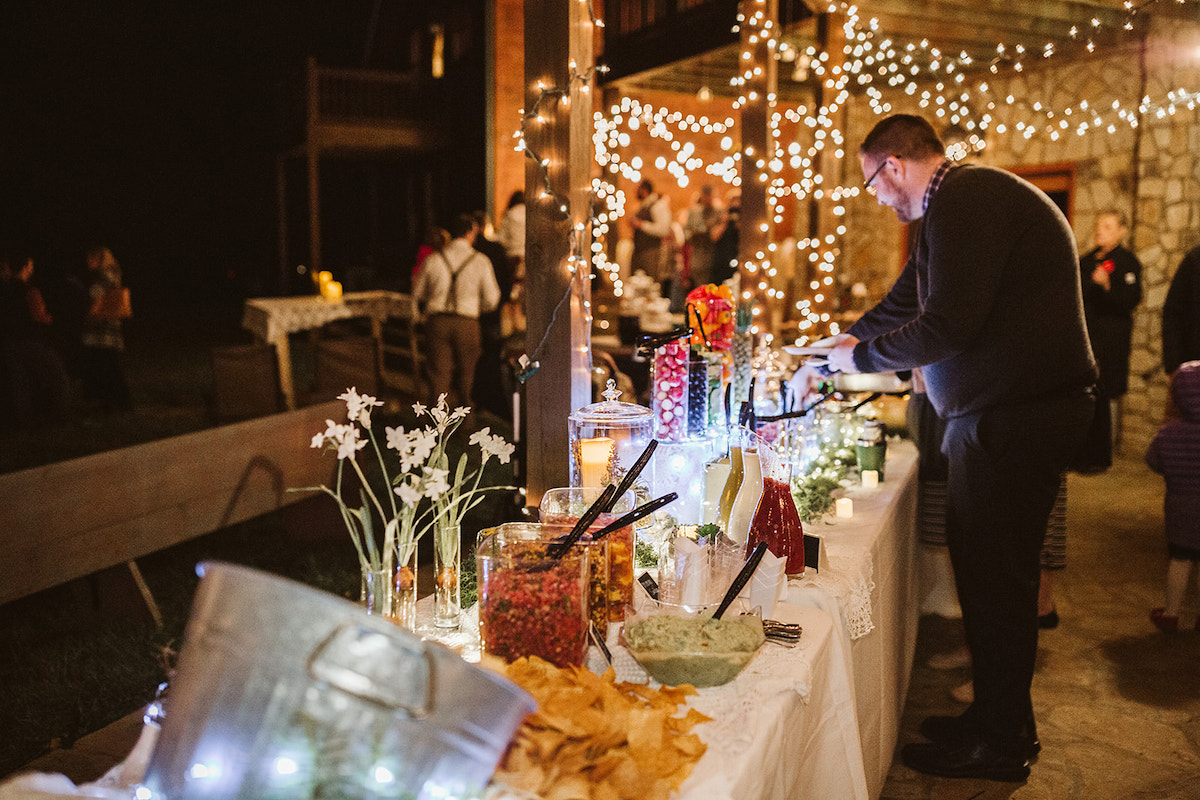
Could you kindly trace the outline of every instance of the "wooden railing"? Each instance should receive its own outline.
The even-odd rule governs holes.
[[[310,447],[312,435],[345,408],[339,401],[332,402],[0,476],[0,604],[127,562],[138,576],[132,560],[312,496],[287,489],[327,483],[334,467],[329,459]]]
[[[314,122],[377,121],[414,121],[431,119],[433,114],[423,83],[413,74],[388,72],[379,70],[336,68],[320,66],[311,58],[308,62],[308,98],[310,119]]]

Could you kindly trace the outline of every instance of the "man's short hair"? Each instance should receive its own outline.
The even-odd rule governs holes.
[[[463,238],[477,227],[474,216],[468,213],[457,215],[453,221],[449,229],[452,238]]]
[[[644,189],[651,193],[655,192],[654,191],[654,186],[652,182],[648,179],[644,179],[639,183],[639,187]]]
[[[859,147],[859,154],[876,158],[891,156],[903,159],[916,160],[945,155],[945,147],[932,125],[923,117],[905,114],[897,114],[880,121],[870,132]]]
[[[1111,216],[1116,219],[1120,227],[1124,228],[1128,228],[1129,223],[1127,214],[1122,210],[1115,208],[1107,208],[1100,211],[1096,218],[1099,218],[1105,216]]]

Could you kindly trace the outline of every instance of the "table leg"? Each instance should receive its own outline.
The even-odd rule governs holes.
[[[273,341],[276,351],[278,363],[280,388],[287,410],[296,410],[296,404],[289,342],[287,333],[284,333]]]
[[[384,383],[384,370],[383,337],[382,331],[383,325],[383,318],[378,316],[371,316],[371,323],[372,334],[376,344],[375,350],[376,354],[376,377],[382,390]]]

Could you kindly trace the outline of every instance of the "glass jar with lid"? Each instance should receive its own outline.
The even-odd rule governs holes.
[[[576,410],[569,417],[569,460],[570,486],[589,486],[602,487],[610,483],[619,483],[649,444],[654,434],[654,418],[650,409],[640,405],[620,401],[621,392],[615,388],[615,381],[609,380],[604,394],[605,400]]]

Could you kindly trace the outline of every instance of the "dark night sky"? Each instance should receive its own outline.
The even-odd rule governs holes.
[[[368,0],[206,0],[202,2],[6,0],[0,4],[0,244],[10,256],[27,249],[35,256],[43,282],[51,286],[69,271],[81,269],[85,249],[94,242],[110,246],[125,269],[127,284],[164,311],[208,296],[235,295],[276,273],[275,154],[300,142],[300,129],[291,122],[299,107],[304,57],[311,54],[324,64],[361,65],[372,7]]]

